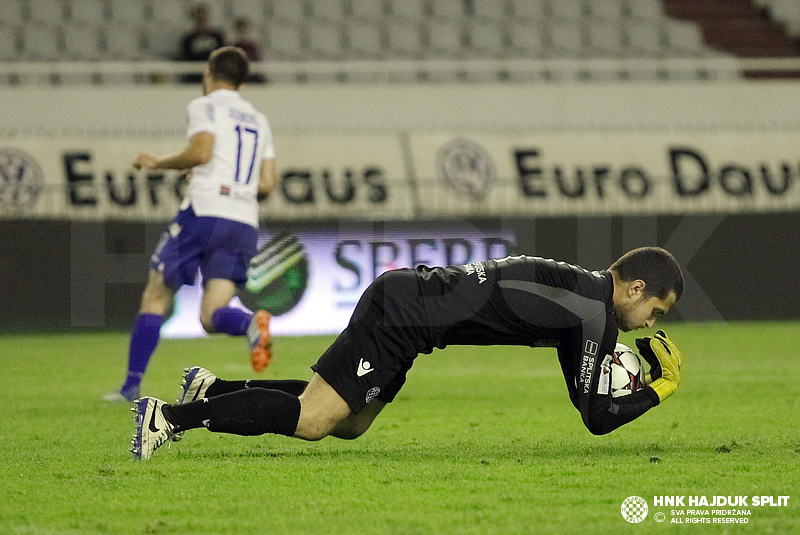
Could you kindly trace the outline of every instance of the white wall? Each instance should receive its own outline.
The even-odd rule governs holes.
[[[244,88],[244,94],[269,116],[276,132],[297,131],[371,131],[392,132],[400,130],[552,130],[694,130],[800,129],[800,85],[792,82],[762,82],[730,81],[701,83],[628,83],[452,84],[341,85],[325,84],[304,86],[292,85]],[[124,132],[132,130],[183,132],[185,105],[199,93],[198,88],[169,86],[73,88],[32,86],[18,89],[0,88],[0,134],[56,132]]]

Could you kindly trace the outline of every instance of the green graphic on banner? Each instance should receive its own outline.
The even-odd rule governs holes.
[[[309,275],[308,260],[303,247],[294,236],[287,234],[280,234],[263,246],[259,253],[251,260],[247,275],[248,279],[245,286],[245,291],[241,292],[240,298],[247,307],[253,310],[264,309],[274,316],[278,316],[289,311],[298,304],[306,289]]]

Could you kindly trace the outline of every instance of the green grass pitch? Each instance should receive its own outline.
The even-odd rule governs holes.
[[[278,436],[238,437],[199,430],[187,433],[183,442],[158,450],[149,462],[135,462],[127,451],[133,424],[128,406],[103,404],[99,399],[121,381],[127,344],[126,333],[0,335],[0,534],[26,535],[141,534],[434,534],[765,533],[800,534],[800,323],[734,323],[717,325],[671,324],[666,329],[686,355],[684,384],[670,401],[607,436],[593,437],[570,404],[553,349],[455,347],[419,357],[398,400],[387,407],[367,434],[353,442],[329,438],[313,444]],[[242,341],[221,336],[195,340],[166,340],[159,346],[144,384],[145,394],[175,400],[183,367],[200,363],[224,378],[253,378]],[[687,507],[654,507],[653,496],[717,496],[790,496],[787,507],[747,507],[746,524],[675,524],[673,512]],[[309,378],[309,367],[333,338],[277,338],[275,361],[264,377]],[[642,496],[649,504],[649,516],[640,524],[626,523],[619,509],[628,496]],[[633,346],[633,333],[619,340]],[[658,512],[665,514],[665,522],[654,521]]]

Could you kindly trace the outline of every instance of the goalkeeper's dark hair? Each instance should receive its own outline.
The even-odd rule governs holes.
[[[224,46],[212,52],[208,61],[211,74],[214,79],[227,82],[238,88],[245,82],[249,75],[249,61],[245,52],[240,48],[232,46]]]
[[[664,300],[673,291],[679,300],[684,290],[684,278],[678,263],[671,253],[659,247],[642,247],[629,251],[610,266],[609,270],[617,274],[620,279],[625,282],[631,282],[638,279],[645,282],[645,296],[649,298],[654,296]]]

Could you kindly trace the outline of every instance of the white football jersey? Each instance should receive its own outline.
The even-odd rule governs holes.
[[[196,215],[220,217],[249,224],[258,228],[258,204],[256,199],[260,176],[262,160],[275,157],[272,135],[269,123],[265,115],[259,112],[236,91],[221,89],[194,100],[187,106],[188,118],[187,138],[201,132],[211,132],[215,139],[212,157],[208,163],[193,168],[182,210],[191,204]]]

